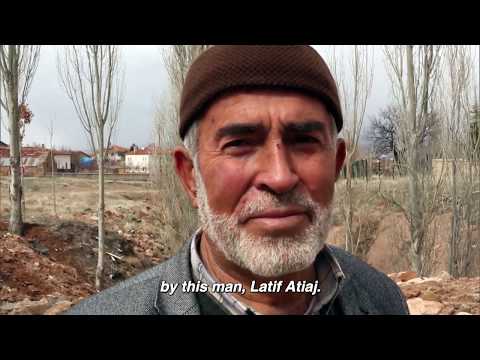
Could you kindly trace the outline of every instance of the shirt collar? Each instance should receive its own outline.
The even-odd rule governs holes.
[[[208,295],[229,313],[236,315],[244,315],[250,313],[256,314],[256,312],[250,309],[229,293],[220,293],[211,291],[214,283],[218,282],[208,271],[202,261],[199,252],[199,245],[202,233],[201,229],[196,231],[191,242],[191,256],[192,274],[195,281],[199,281],[208,285]]]
[[[321,291],[313,297],[305,315],[314,315],[319,313],[325,305],[331,304],[340,291],[345,276],[337,260],[326,244],[315,260],[315,266],[320,286]],[[260,314],[254,310],[248,307],[229,293],[220,293],[211,291],[213,284],[217,282],[213,275],[209,273],[202,261],[199,252],[199,245],[202,233],[201,228],[194,233],[191,243],[190,259],[194,281],[199,281],[208,285],[208,295],[220,306],[229,313],[235,315]]]

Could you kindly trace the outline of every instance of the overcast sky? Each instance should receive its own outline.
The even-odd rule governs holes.
[[[165,46],[153,45],[121,46],[122,61],[125,71],[125,84],[124,101],[120,115],[118,131],[113,143],[127,147],[134,143],[143,147],[153,141],[152,130],[155,105],[167,90],[167,75],[163,66],[161,53]],[[39,64],[28,100],[29,105],[34,114],[33,122],[27,127],[24,144],[49,144],[48,128],[51,120],[54,120],[54,142],[56,147],[64,146],[69,148],[88,150],[86,137],[71,104],[59,82],[56,66],[56,53],[63,48],[59,46],[43,46]],[[389,103],[390,95],[390,83],[385,70],[382,47],[374,46],[375,69],[372,90],[367,107],[367,118]],[[331,46],[314,45],[314,47],[327,61],[331,50]],[[1,131],[1,140],[8,143],[8,135],[3,125]],[[344,58],[348,61],[348,50]],[[2,123],[6,120],[3,112]]]
[[[155,104],[166,90],[167,76],[162,63],[162,46],[155,45],[149,46],[136,46],[121,46],[122,64],[125,70],[125,79],[124,102],[121,109],[117,135],[113,143],[129,147],[133,142],[143,147],[153,140],[152,135],[153,117]],[[45,144],[47,147],[50,141],[48,129],[52,119],[54,128],[54,144],[58,147],[63,146],[71,148],[88,150],[88,143],[83,129],[76,115],[72,104],[60,83],[56,66],[57,52],[62,50],[62,46],[42,46],[40,60],[27,103],[34,114],[33,120],[26,130],[24,144]],[[2,130],[2,140],[8,143],[8,135],[3,125]],[[1,121],[5,121],[6,116],[4,112]]]

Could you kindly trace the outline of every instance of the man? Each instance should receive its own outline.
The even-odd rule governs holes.
[[[176,171],[194,207],[198,208],[201,227],[179,253],[169,260],[142,274],[82,302],[71,310],[70,314],[327,314],[408,314],[408,309],[399,288],[386,276],[342,250],[325,244],[331,221],[334,187],[345,158],[345,142],[336,136],[343,124],[336,85],[324,60],[310,46],[215,46],[202,54],[192,65],[188,73],[181,98],[179,133],[185,144],[174,151]],[[235,292],[219,291],[218,284],[231,285]]]

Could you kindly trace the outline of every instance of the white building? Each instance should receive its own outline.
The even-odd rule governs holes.
[[[59,154],[55,153],[54,158],[57,170],[66,170],[70,171],[72,168],[72,155],[67,153],[63,154]]]
[[[129,149],[117,145],[113,145],[107,150],[106,155],[106,157],[108,161],[113,162],[120,162],[126,160],[126,154],[129,153]]]
[[[139,173],[148,174],[150,168],[152,155],[153,153],[151,148],[148,147],[143,149],[137,149],[133,151],[126,154],[125,161],[126,173]]]

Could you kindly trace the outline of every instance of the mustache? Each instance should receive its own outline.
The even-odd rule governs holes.
[[[248,218],[256,216],[266,211],[277,210],[288,207],[300,208],[307,213],[311,220],[316,209],[316,203],[312,200],[310,196],[298,190],[294,190],[290,192],[278,195],[267,192],[262,192],[257,196],[246,204],[239,212],[237,217],[239,223],[245,222]]]

